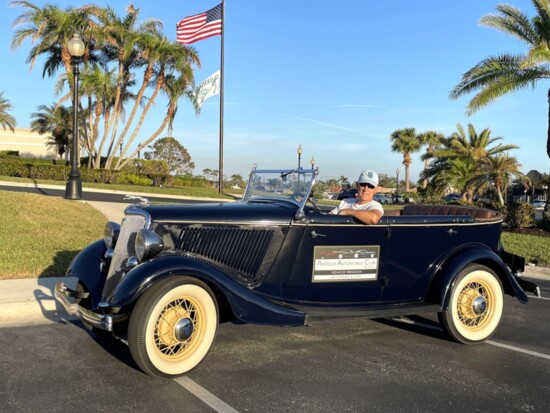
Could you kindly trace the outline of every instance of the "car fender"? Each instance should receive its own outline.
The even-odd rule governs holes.
[[[305,324],[305,314],[279,305],[257,294],[252,290],[241,285],[223,273],[204,262],[188,256],[162,256],[139,265],[128,272],[117,286],[109,302],[111,307],[122,307],[130,305],[136,301],[146,290],[159,281],[172,276],[182,275],[194,277],[201,280],[222,293],[227,300],[233,313],[240,321],[249,323],[294,326]]]
[[[449,304],[451,293],[456,279],[462,270],[467,266],[474,263],[482,264],[490,268],[496,273],[500,280],[505,293],[517,298],[520,302],[524,304],[528,302],[527,296],[519,284],[500,257],[492,251],[481,245],[467,245],[447,257],[438,265],[428,294],[428,300],[437,302],[441,305],[442,310],[446,310]]]
[[[92,309],[98,304],[101,298],[106,276],[100,269],[100,264],[105,254],[106,250],[105,244],[103,240],[97,240],[84,248],[77,254],[67,269],[66,276],[72,276],[82,283],[91,294],[92,304]]]

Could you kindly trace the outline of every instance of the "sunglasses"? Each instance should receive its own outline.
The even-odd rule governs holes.
[[[369,189],[373,189],[376,187],[371,184],[367,183],[360,183],[359,185],[362,187],[368,187]]]

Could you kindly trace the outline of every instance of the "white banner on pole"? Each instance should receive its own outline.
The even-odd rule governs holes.
[[[219,69],[216,72],[201,83],[195,90],[195,94],[197,102],[198,107],[201,108],[204,101],[210,97],[216,95],[220,93],[220,77],[221,73]]]

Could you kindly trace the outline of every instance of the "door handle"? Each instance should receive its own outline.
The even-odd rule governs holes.
[[[451,229],[449,229],[445,232],[449,235],[454,235],[458,234],[458,231]]]
[[[315,231],[311,231],[311,236],[312,238],[321,237],[325,237],[328,235],[322,234],[320,234]]]

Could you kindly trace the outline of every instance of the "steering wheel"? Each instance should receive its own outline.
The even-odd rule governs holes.
[[[307,202],[309,202],[313,207],[316,211],[322,214],[324,214],[322,210],[320,208],[317,202],[313,196],[311,194],[308,198]]]

